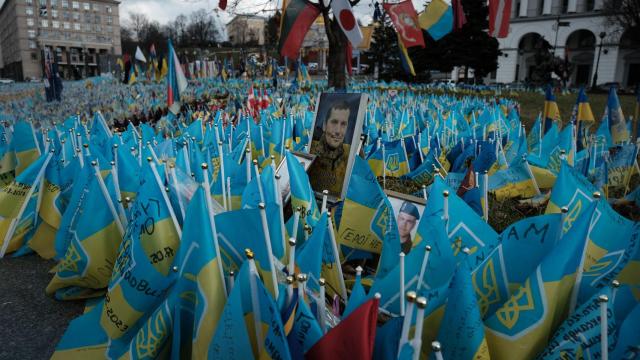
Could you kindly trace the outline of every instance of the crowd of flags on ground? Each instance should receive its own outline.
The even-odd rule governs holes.
[[[86,122],[74,113],[59,123],[10,119],[1,137],[0,255],[20,256],[32,252],[58,262],[45,293],[59,300],[88,299],[85,313],[70,323],[52,358],[326,358],[332,356],[411,359],[432,356],[455,359],[500,358],[620,357],[636,354],[640,340],[634,326],[640,318],[640,224],[617,214],[611,203],[640,201],[640,189],[629,188],[638,172],[637,123],[624,117],[614,88],[601,118],[596,119],[584,92],[579,92],[571,120],[562,122],[550,89],[539,117],[527,133],[520,118],[517,101],[507,99],[402,91],[393,94],[370,83],[355,83],[353,88],[369,92],[371,100],[366,107],[360,156],[356,157],[345,198],[332,208],[325,199],[317,200],[306,173],[292,151],[308,151],[317,92],[295,92],[280,100],[267,95],[258,101],[254,82],[232,81],[245,94],[241,106],[202,111],[191,109],[170,113],[154,126],[145,123],[116,131],[99,111]],[[423,188],[414,194],[427,200],[409,254],[402,253],[396,220],[384,189],[389,178],[401,178]],[[520,219],[498,234],[489,224],[489,202],[515,198],[546,208],[544,215]],[[278,164],[286,162],[290,179],[291,203],[281,198]],[[379,257],[374,271],[357,270],[355,278],[342,265]]]

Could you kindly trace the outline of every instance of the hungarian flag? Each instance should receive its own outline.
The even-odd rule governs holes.
[[[489,35],[498,38],[505,38],[508,34],[512,0],[489,0]]]
[[[321,11],[317,5],[313,4],[306,0],[291,0],[286,8],[282,19],[279,43],[279,51],[281,55],[291,59],[297,59],[299,50],[306,34],[312,24],[319,15]]]
[[[377,316],[379,303],[379,299],[371,299],[360,306],[350,314],[309,349],[305,356],[308,360],[337,358],[338,359],[368,360],[373,358],[373,354],[375,339]]]
[[[187,80],[182,70],[179,60],[170,40],[169,39],[168,50],[168,56],[169,60],[168,67],[167,92],[167,105],[172,112],[178,113],[173,105],[176,104],[178,110],[179,108],[180,96],[184,91],[188,85]]]
[[[334,14],[335,19],[337,20],[339,25],[344,32],[352,46],[357,47],[360,45],[363,39],[363,35],[360,28],[357,23],[350,4],[348,0],[331,0],[331,8]]]
[[[414,7],[410,0],[406,0],[402,2],[393,4],[388,3],[384,3],[383,6],[385,10],[389,15],[403,43],[406,48],[417,46],[425,47],[423,35],[418,23],[418,17]]]

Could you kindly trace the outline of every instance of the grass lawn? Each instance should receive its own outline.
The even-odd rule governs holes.
[[[513,97],[520,103],[521,109],[521,120],[529,130],[540,112],[544,110],[544,94],[532,92],[522,92]],[[570,118],[572,110],[577,98],[577,93],[565,95],[556,95],[557,101],[560,111],[563,123],[567,123]],[[605,110],[608,94],[587,94],[596,121],[599,122]],[[619,95],[622,109],[626,119],[634,115],[635,107],[635,97],[631,95]]]

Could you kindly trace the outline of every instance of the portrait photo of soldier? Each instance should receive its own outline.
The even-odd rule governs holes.
[[[392,207],[398,230],[401,251],[406,255],[411,251],[416,234],[419,222],[424,211],[426,200],[410,195],[404,194],[389,190],[384,190]]]
[[[332,197],[339,198],[343,196],[353,162],[361,131],[363,113],[359,110],[366,105],[366,95],[358,94],[341,94],[333,93],[329,94],[323,93],[320,97],[309,153],[317,156],[315,160],[308,171],[310,183],[314,191],[319,192],[327,189]]]

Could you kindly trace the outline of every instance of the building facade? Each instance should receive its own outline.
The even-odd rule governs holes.
[[[74,79],[98,75],[100,71],[100,61],[112,61],[113,57],[121,55],[119,8],[119,0],[6,0],[0,9],[0,44],[1,50],[0,75],[20,81],[30,79],[39,79],[43,77],[44,59],[45,53],[50,53],[58,66],[60,76],[67,79]]]
[[[230,43],[235,46],[238,45],[256,45],[261,46],[265,44],[265,33],[266,19],[262,17],[251,15],[236,15],[226,26],[227,33]]]
[[[557,56],[567,60],[574,66],[569,76],[569,86],[593,85],[595,74],[597,84],[616,82],[622,87],[631,87],[640,82],[640,44],[634,42],[630,33],[608,23],[606,18],[601,12],[604,0],[513,0],[511,19],[508,37],[499,40],[502,56],[499,57],[499,66],[495,81],[500,83],[527,82],[535,68],[535,45],[541,37],[549,43]]]

